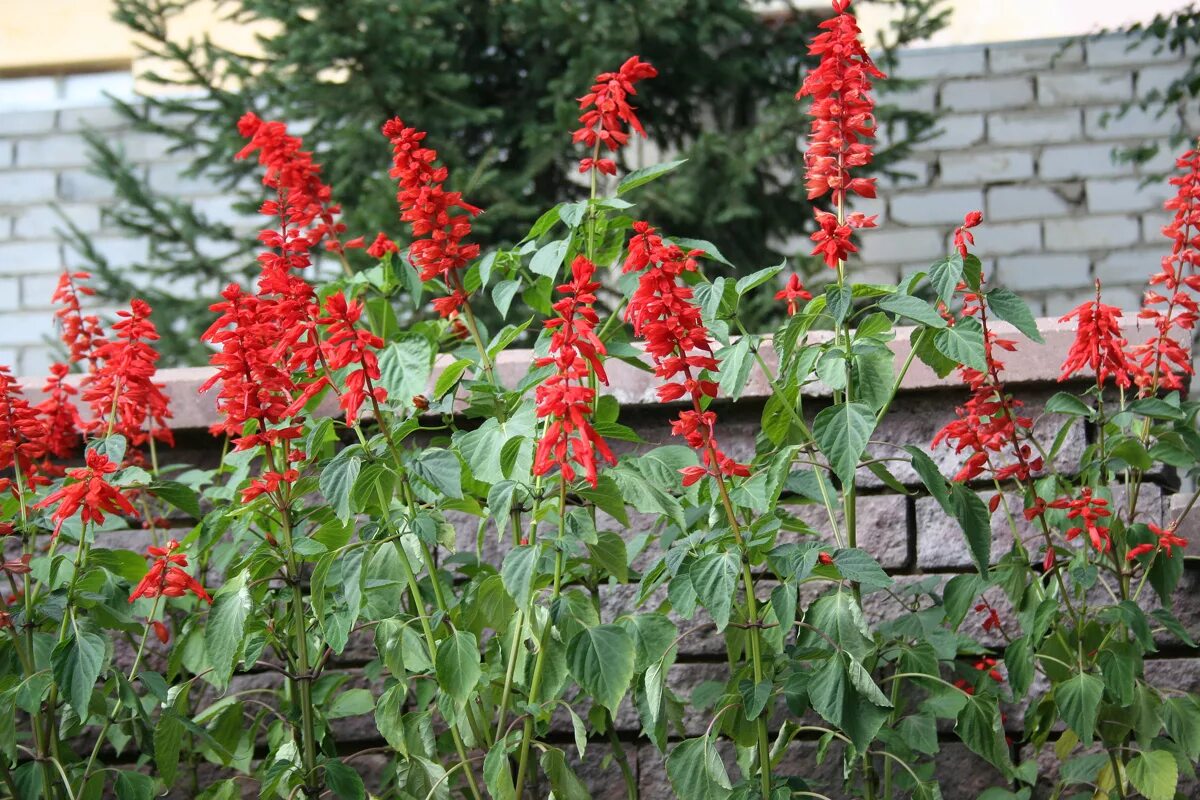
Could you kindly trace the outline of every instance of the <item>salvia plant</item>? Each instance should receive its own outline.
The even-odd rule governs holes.
[[[872,159],[872,81],[880,77],[842,0],[810,45],[819,61],[796,94],[813,115],[804,161],[809,196],[822,203],[812,238],[831,280],[815,295],[781,265],[731,279],[705,277],[704,265],[723,256],[709,243],[660,230],[636,213],[637,188],[684,164],[673,161],[621,175],[613,155],[642,130],[632,98],[652,89],[656,68],[634,56],[585,91],[573,140],[589,199],[549,209],[515,248],[483,252],[471,233],[479,209],[456,191],[425,134],[395,118],[384,125],[406,237],[370,232],[350,238],[320,167],[283,124],[247,114],[238,126],[265,186],[258,283],[224,290],[207,331],[220,463],[174,464],[169,398],[157,376],[151,308],[136,299],[110,328],[85,312],[86,274],[64,273],[55,298],[70,364],[56,366],[35,403],[7,371],[0,370],[6,591],[0,616],[0,781],[15,798],[193,797],[588,798],[574,765],[596,742],[610,750],[608,795],[640,791],[618,724],[640,728],[638,747],[656,749],[678,798],[939,797],[964,777],[938,771],[943,745],[964,746],[994,767],[1002,785],[989,798],[1182,798],[1200,755],[1200,700],[1147,677],[1143,658],[1167,641],[1196,646],[1170,607],[1185,561],[1179,528],[1197,499],[1161,526],[1138,498],[1165,475],[1192,479],[1200,452],[1195,403],[1185,399],[1199,284],[1200,151],[1180,157],[1168,250],[1134,326],[1097,296],[1067,315],[1078,331],[1061,373],[1069,386],[1035,416],[1007,386],[1002,358],[1041,338],[1031,313],[1012,291],[989,287],[973,249],[982,214],[968,210],[948,256],[896,286],[852,283],[846,268],[858,231],[877,222],[847,207],[877,188],[859,173]],[[870,479],[907,493],[900,469],[959,524],[976,569],[953,577],[897,583],[860,544],[858,486]],[[931,443],[892,443],[874,437],[915,359],[965,384],[963,404]],[[676,410],[667,447],[642,443],[607,387],[637,368],[654,372],[657,400]],[[725,648],[724,678],[684,693],[672,679],[678,650],[691,637],[718,635]],[[725,433],[717,412],[741,396],[753,374],[771,386],[753,448]],[[545,317],[533,352],[505,360],[505,350],[534,320],[487,331],[475,309],[486,302],[503,319],[518,295]],[[789,315],[772,337],[748,333],[739,322],[738,306],[753,293],[771,293]],[[370,715],[385,745],[368,754],[338,749],[339,719]],[[361,247],[377,264],[316,287],[306,277],[318,257],[340,262]],[[810,526],[795,512],[800,498],[819,502],[826,519]],[[993,519],[1012,529],[1011,549],[993,554]],[[1081,457],[1062,455],[1070,432],[1091,430]],[[336,665],[351,650],[367,665],[353,675]],[[890,346],[901,334],[911,341],[902,364]],[[595,308],[603,295],[617,311],[602,318]],[[982,640],[962,627],[981,619]],[[121,543],[149,541],[144,555]]]

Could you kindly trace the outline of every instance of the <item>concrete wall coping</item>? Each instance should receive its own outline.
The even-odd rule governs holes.
[[[1074,325],[1043,317],[1037,321],[1045,343],[1038,344],[1026,339],[1005,323],[992,323],[993,330],[1003,334],[1011,333],[1018,342],[1016,353],[1004,353],[1005,380],[1012,385],[1056,382],[1066,353],[1074,339]],[[211,367],[163,368],[157,375],[171,401],[174,428],[178,430],[203,429],[218,421],[215,405],[218,387],[200,395],[199,388],[212,374]],[[628,406],[646,406],[659,404],[655,391],[662,382],[652,373],[612,358],[607,365],[610,381],[601,391]],[[955,373],[941,379],[918,359],[914,359],[900,388],[906,392],[952,388],[963,385]],[[503,351],[496,364],[497,375],[505,386],[514,386],[529,373],[534,359],[529,349]],[[763,400],[773,392],[766,377],[755,364],[742,397]],[[912,328],[898,326],[892,347],[895,353],[895,369],[898,374],[911,349],[909,339]],[[21,378],[22,388],[33,401],[41,398],[42,377]],[[763,360],[773,369],[777,364],[777,355],[768,343],[762,349]],[[815,397],[828,396],[829,390],[818,383],[806,387],[806,394]],[[444,355],[439,357],[430,385],[453,359]],[[828,338],[828,332],[816,332],[809,339]],[[336,405],[330,402],[326,412],[336,413]],[[71,376],[76,381],[83,376]]]

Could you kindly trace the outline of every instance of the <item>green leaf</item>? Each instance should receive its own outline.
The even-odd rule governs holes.
[[[723,762],[712,740],[706,737],[683,740],[672,750],[667,759],[668,777],[677,797],[692,800],[725,800],[731,796],[731,785]]]
[[[420,456],[410,463],[411,470],[419,477],[449,498],[459,499],[463,497],[461,483],[462,464],[454,452],[439,448],[429,448],[422,451]]]
[[[951,485],[950,503],[952,512],[962,530],[973,560],[981,576],[988,577],[991,554],[992,534],[988,507],[976,493],[961,484],[955,483]]]
[[[751,353],[751,337],[743,336],[733,344],[721,350],[719,357],[721,361],[720,366],[720,393],[734,401],[740,398],[748,379],[753,362],[753,357]]]
[[[364,715],[372,712],[375,707],[375,701],[370,691],[363,688],[353,688],[345,691],[335,697],[332,702],[327,705],[324,711],[326,717],[332,719]]]
[[[937,753],[939,749],[937,737],[937,730],[936,717],[928,713],[918,713],[903,718],[899,723],[898,730],[903,741],[915,750],[919,752],[932,755]]]
[[[1033,341],[1039,343],[1045,343],[1039,331],[1034,317],[1024,300],[1010,290],[1002,287],[996,287],[987,292],[986,301],[988,309],[998,318],[1013,325],[1020,332]]]
[[[439,686],[451,697],[461,704],[467,701],[481,678],[480,655],[476,638],[472,633],[461,631],[456,631],[438,644],[435,661],[435,671]]]
[[[669,241],[686,251],[695,250],[701,251],[708,257],[722,264],[732,267],[734,265],[724,257],[716,246],[707,240],[688,238],[674,237]],[[730,287],[732,290],[736,287]]]
[[[1132,785],[1149,800],[1173,800],[1178,782],[1178,766],[1174,756],[1169,752],[1161,750],[1140,752],[1127,763],[1127,774]]]
[[[840,325],[845,319],[852,307],[853,296],[851,287],[844,285],[830,285],[825,291],[826,306],[836,325]]]
[[[654,180],[682,165],[688,159],[682,159],[649,166],[632,171],[621,180],[617,189],[617,194],[620,195]]]
[[[521,289],[521,282],[516,280],[507,279],[497,283],[491,290],[491,296],[493,304],[502,319],[506,318],[514,298]]]
[[[859,462],[866,448],[869,439],[875,428],[876,418],[868,405],[852,402],[831,406],[822,410],[815,418],[812,431],[818,445],[843,485],[852,485]]]
[[[503,560],[501,568],[501,578],[505,588],[519,609],[525,609],[531,601],[533,578],[541,550],[535,545],[522,545],[510,549]]]
[[[929,271],[929,279],[943,303],[948,305],[963,277],[964,267],[963,258],[956,253],[935,263]]]
[[[808,685],[809,696],[813,709],[826,720],[846,732],[858,752],[863,752],[878,733],[889,712],[885,709],[891,706],[860,664],[844,652],[837,652],[814,670]]]
[[[344,521],[348,521],[352,515],[351,504],[351,493],[362,467],[362,460],[358,455],[348,454],[348,450],[344,450],[326,464],[319,477],[318,484],[320,490],[338,517]]]
[[[940,505],[947,514],[952,514],[952,509],[949,484],[932,458],[919,447],[912,445],[907,445],[903,448],[909,453],[913,467],[932,497],[938,501]]]
[[[1035,659],[1030,640],[1026,635],[1011,641],[1005,649],[1004,662],[1008,672],[1009,682],[1015,697],[1023,697],[1032,684],[1035,668]]]
[[[533,225],[521,242],[536,240],[546,233],[560,221],[560,210],[564,204],[561,202],[543,213]]]
[[[527,404],[505,422],[491,417],[473,431],[455,433],[454,440],[473,477],[477,480],[492,484],[508,478],[517,479],[528,473],[532,465],[533,436],[535,427],[534,408]],[[504,450],[509,445],[516,448],[516,460],[505,472]]]
[[[496,741],[489,749],[485,757],[483,765],[483,776],[485,785],[493,800],[515,800],[516,794],[514,781],[509,761],[508,748],[508,742],[502,738]]]
[[[51,658],[51,663],[54,680],[62,695],[83,721],[88,718],[90,699],[104,665],[107,639],[98,633],[82,629],[77,624],[67,628],[67,636],[55,646]]]
[[[1065,392],[1058,392],[1046,401],[1045,412],[1077,416],[1090,419],[1094,413],[1093,409],[1077,397]]]
[[[633,640],[624,628],[610,623],[581,630],[568,644],[567,655],[568,668],[584,690],[615,716],[621,701],[628,689],[634,674],[635,649]]]
[[[1006,777],[1012,772],[1012,766],[1008,747],[1005,741],[999,710],[996,698],[984,695],[968,696],[957,716],[955,728],[955,732],[968,748],[1001,770]]]
[[[947,324],[944,318],[927,302],[916,297],[902,294],[890,294],[880,300],[878,305],[884,310],[895,315],[904,317],[934,328],[945,328]]]
[[[555,800],[591,800],[591,795],[575,773],[567,763],[563,751],[557,748],[547,747],[540,759],[540,763],[543,773],[547,776]]]
[[[378,383],[386,389],[389,402],[393,405],[411,408],[413,396],[425,394],[432,371],[435,352],[427,338],[417,335],[404,335],[401,339],[390,344],[379,353],[378,360],[381,376]]]
[[[435,383],[433,395],[433,400],[439,400],[454,388],[465,371],[473,363],[467,359],[459,359],[442,370]]]
[[[730,617],[732,603],[741,569],[741,561],[739,556],[731,551],[707,554],[691,564],[688,573],[693,587],[701,603],[709,612],[716,624],[718,632],[724,630]]]
[[[621,583],[628,583],[628,559],[626,543],[618,533],[607,531],[598,533],[596,542],[587,544],[591,557],[602,570],[615,578]]]
[[[982,327],[972,316],[958,319],[956,325],[938,330],[934,337],[934,345],[939,352],[958,363],[983,372],[988,370]]]
[[[549,243],[540,248],[531,259],[529,267],[536,274],[551,278],[552,280],[557,278],[570,244],[570,239],[561,239]]]
[[[850,591],[840,588],[819,598],[807,608],[804,619],[807,624],[816,630],[802,629],[797,635],[797,645],[805,649],[809,648],[830,649],[825,637],[831,638],[835,645],[860,660],[869,653],[873,645],[860,608]]]
[[[1185,697],[1170,697],[1164,700],[1162,708],[1162,717],[1165,730],[1171,738],[1193,762],[1200,761],[1200,701],[1194,695]]]
[[[147,487],[150,493],[163,500],[181,511],[198,520],[203,517],[198,494],[188,486],[175,481],[155,481]]]
[[[844,578],[868,588],[885,588],[891,586],[894,581],[884,571],[877,561],[865,551],[857,548],[844,548],[836,551],[833,557],[834,563]]]
[[[762,269],[738,279],[735,287],[738,297],[742,296],[747,292],[756,288],[779,274],[786,267],[786,261],[778,265]]]
[[[183,734],[186,728],[178,712],[172,707],[163,710],[154,729],[153,741],[154,747],[154,761],[159,775],[168,789],[173,783],[177,773]]]
[[[246,622],[252,610],[251,594],[247,584],[248,572],[243,570],[217,590],[205,629],[205,647],[215,682],[222,687],[227,686],[232,672],[235,660],[242,646]]]
[[[115,783],[115,794],[118,800],[152,800],[155,796],[155,780],[151,777],[134,771],[118,771]]]
[[[1085,745],[1090,744],[1093,738],[1097,716],[1104,689],[1101,679],[1086,673],[1078,673],[1069,679],[1060,683],[1054,687],[1054,700],[1062,718]]]
[[[363,800],[366,796],[366,790],[362,779],[356,770],[350,766],[336,759],[327,759],[324,763],[325,781],[330,791],[341,800]]]
[[[971,574],[963,574],[952,577],[947,583],[943,595],[943,603],[947,620],[950,624],[952,629],[956,630],[962,622],[970,608],[975,604],[975,600],[986,585],[979,575]]]

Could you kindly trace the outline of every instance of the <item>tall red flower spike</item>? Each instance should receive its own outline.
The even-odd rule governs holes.
[[[140,598],[171,597],[179,597],[191,592],[199,599],[211,604],[212,600],[201,584],[183,569],[189,564],[186,555],[176,552],[181,545],[177,540],[171,539],[164,547],[150,546],[147,551],[147,558],[155,558],[154,562],[146,574],[136,586],[129,599],[131,603]],[[156,631],[161,641],[165,638],[163,633]]]
[[[17,382],[12,376],[8,367],[0,365],[0,474],[12,469],[19,472],[27,490],[33,484],[46,484],[48,480],[37,476],[35,461],[46,454],[46,428],[38,413],[23,396]],[[12,478],[0,475],[0,492],[8,491],[17,496],[17,482]]]
[[[117,513],[132,517],[138,517],[136,510],[120,490],[108,483],[106,476],[116,472],[119,467],[105,455],[95,450],[89,450],[86,455],[86,467],[68,470],[67,476],[75,482],[66,484],[33,506],[42,510],[55,506],[50,518],[56,523],[53,535],[57,536],[64,522],[82,509],[82,522],[103,523],[106,513]]]
[[[82,315],[80,296],[94,296],[94,289],[82,283],[90,278],[90,273],[63,271],[52,295],[51,302],[59,306],[54,313],[60,322],[60,338],[68,350],[70,362],[75,363],[88,360],[90,371],[95,372],[98,366],[94,350],[104,343],[104,333],[98,317],[94,315]]]
[[[449,317],[458,311],[466,300],[460,273],[479,253],[479,245],[462,242],[471,232],[470,217],[481,213],[481,209],[466,203],[459,192],[446,192],[443,185],[449,176],[446,166],[435,167],[437,152],[421,145],[427,134],[405,125],[398,117],[383,124],[383,134],[392,142],[394,167],[388,172],[399,184],[397,199],[401,209],[401,220],[410,223],[413,239],[409,251],[409,257],[423,282],[439,277],[445,284],[450,295],[434,306],[442,317]]]
[[[64,459],[74,455],[81,442],[80,432],[84,427],[78,411],[71,398],[79,391],[73,386],[64,381],[70,369],[66,364],[56,363],[51,365],[50,373],[42,390],[46,397],[36,408],[44,424],[46,432],[45,447],[47,454],[57,458]]]
[[[1048,504],[1050,508],[1068,510],[1067,519],[1080,520],[1082,524],[1071,528],[1066,532],[1065,538],[1070,541],[1086,531],[1093,547],[1098,551],[1104,553],[1110,551],[1109,527],[1102,524],[1111,514],[1106,499],[1093,496],[1091,488],[1084,486],[1078,499],[1071,500],[1062,497]]]
[[[1100,282],[1096,281],[1096,299],[1085,302],[1061,318],[1060,321],[1077,320],[1076,335],[1062,366],[1059,381],[1066,380],[1085,368],[1089,368],[1095,373],[1098,386],[1103,384],[1111,376],[1116,385],[1123,388],[1130,388],[1138,371],[1136,365],[1129,363],[1125,350],[1127,342],[1121,334],[1120,321],[1122,313],[1119,309],[1102,303],[1100,299]]]
[[[1016,342],[998,337],[989,329],[985,302],[961,283],[958,288],[964,297],[963,315],[979,319],[984,336],[986,371],[960,366],[960,376],[972,392],[968,401],[956,409],[957,418],[946,425],[936,434],[932,442],[935,447],[944,442],[958,454],[969,453],[964,465],[954,477],[955,482],[970,481],[988,472],[997,480],[1016,479],[1024,482],[1044,466],[1030,443],[1033,420],[1020,413],[1023,403],[1008,392],[1001,376],[1005,365],[997,357],[997,350],[1015,352]],[[983,220],[980,212],[967,213],[963,228],[974,227]]]
[[[836,16],[820,24],[821,31],[810,43],[809,54],[820,57],[819,65],[806,76],[796,98],[812,97],[810,113],[813,118],[805,159],[808,196],[812,200],[829,194],[834,205],[841,209],[848,192],[870,198],[876,195],[875,179],[851,176],[852,170],[867,166],[874,158],[869,140],[875,136],[874,102],[870,94],[872,80],[886,77],[875,65],[860,41],[861,31],[854,16],[847,12],[849,0],[833,0]],[[853,228],[873,226],[875,218],[850,217],[839,223],[837,217],[818,211],[817,218],[820,228],[814,238],[818,245],[813,254],[821,253],[831,267],[855,249],[849,240]]]
[[[384,346],[383,340],[368,330],[356,326],[365,310],[362,301],[347,300],[343,293],[339,292],[327,297],[324,306],[324,315],[316,320],[319,325],[327,327],[327,340],[325,344],[325,356],[330,371],[352,367],[345,377],[344,388],[339,397],[339,403],[345,412],[347,424],[353,425],[360,409],[369,394],[376,403],[387,399],[387,391],[376,383],[381,377],[376,351]]]
[[[630,135],[625,126],[645,138],[645,132],[628,98],[637,94],[634,84],[641,80],[657,77],[658,73],[655,68],[635,55],[631,57],[615,72],[605,72],[597,75],[589,92],[579,99],[581,127],[572,133],[573,142],[584,144],[598,155],[601,145],[614,153],[628,142]],[[616,175],[616,165],[613,160],[595,155],[581,159],[578,172],[585,173],[594,170],[610,175]]]
[[[1150,321],[1155,330],[1155,336],[1130,351],[1141,372],[1135,380],[1143,395],[1154,394],[1161,389],[1178,390],[1184,387],[1183,376],[1193,374],[1190,349],[1191,339],[1200,314],[1195,293],[1200,292],[1200,277],[1197,273],[1197,265],[1200,261],[1200,149],[1190,149],[1177,159],[1176,166],[1184,173],[1170,178],[1170,183],[1177,187],[1177,195],[1164,204],[1165,209],[1174,212],[1173,220],[1163,228],[1164,235],[1172,241],[1172,252],[1162,259],[1162,269],[1150,278],[1151,287],[1146,293],[1139,319]]]
[[[94,373],[85,378],[82,399],[92,408],[91,433],[105,433],[111,428],[112,432],[121,434],[134,445],[142,445],[151,437],[173,445],[173,434],[168,426],[171,415],[168,398],[163,392],[164,385],[154,381],[159,355],[150,344],[159,338],[154,324],[150,319],[152,309],[144,300],[134,298],[128,311],[118,311],[119,321],[112,326],[115,337],[96,348],[93,352],[99,365]]]
[[[589,385],[590,371],[594,373],[600,382],[607,384],[607,377],[601,358],[607,351],[595,332],[598,316],[594,309],[595,293],[600,284],[593,280],[595,265],[582,254],[573,261],[571,281],[556,288],[564,297],[553,305],[559,316],[546,319],[545,327],[552,332],[548,356],[535,361],[537,367],[554,366],[556,371],[536,388],[537,417],[550,419],[538,446],[534,466],[535,474],[544,475],[557,465],[568,482],[576,478],[575,466],[582,468],[586,479],[594,488],[597,484],[596,454],[612,465],[615,458],[604,440],[594,429],[590,421],[595,392]]]
[[[645,340],[647,352],[654,361],[656,375],[665,381],[656,393],[663,403],[689,398],[693,408],[682,410],[671,428],[674,434],[683,436],[690,446],[701,454],[705,466],[684,469],[684,486],[693,484],[708,474],[748,477],[749,467],[739,463],[720,451],[715,435],[716,413],[702,408],[703,399],[717,397],[718,384],[700,374],[704,371],[715,374],[720,366],[713,354],[712,342],[690,288],[678,282],[683,273],[697,269],[696,257],[701,251],[685,251],[677,245],[666,243],[649,224],[639,221],[634,224],[635,235],[631,241],[624,267],[624,272],[640,272],[639,283],[629,302],[626,317],[632,323],[635,334]]]

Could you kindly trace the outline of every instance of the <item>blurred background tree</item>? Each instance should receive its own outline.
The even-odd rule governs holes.
[[[644,85],[637,104],[654,150],[689,159],[690,164],[641,191],[639,212],[671,233],[709,240],[739,269],[751,271],[795,255],[804,270],[811,211],[803,186],[800,140],[807,132],[806,105],[794,100],[819,12],[750,0],[229,0],[218,7],[233,22],[262,29],[257,53],[235,52],[208,39],[177,41],[170,34],[172,17],[187,11],[189,0],[117,0],[115,17],[134,32],[150,67],[137,76],[160,89],[132,103],[114,101],[135,130],[160,134],[191,159],[189,175],[210,180],[240,199],[249,214],[263,199],[251,163],[232,160],[242,144],[234,123],[246,110],[288,122],[318,154],[352,236],[386,232],[405,245],[388,171],[390,151],[378,128],[392,115],[429,132],[428,140],[451,170],[451,185],[487,212],[477,219],[475,238],[487,249],[519,241],[542,210],[587,193],[571,173],[580,154],[570,140],[580,96],[596,74],[638,54],[659,68],[660,76]],[[197,336],[211,320],[207,306],[229,280],[245,280],[255,272],[253,231],[239,231],[205,216],[184,200],[152,191],[137,168],[102,136],[90,135],[95,171],[113,182],[118,199],[108,217],[117,228],[151,243],[144,263],[108,263],[78,229],[67,233],[102,297],[121,301],[138,292],[159,311],[166,363],[203,363],[208,357]],[[879,124],[888,133],[875,167],[884,172],[934,129],[931,116],[887,105],[887,92],[909,87],[898,80],[880,86]],[[896,48],[928,36],[947,22],[940,0],[864,0],[893,7],[895,23],[876,45],[886,70]],[[757,308],[759,325],[777,310]]]

